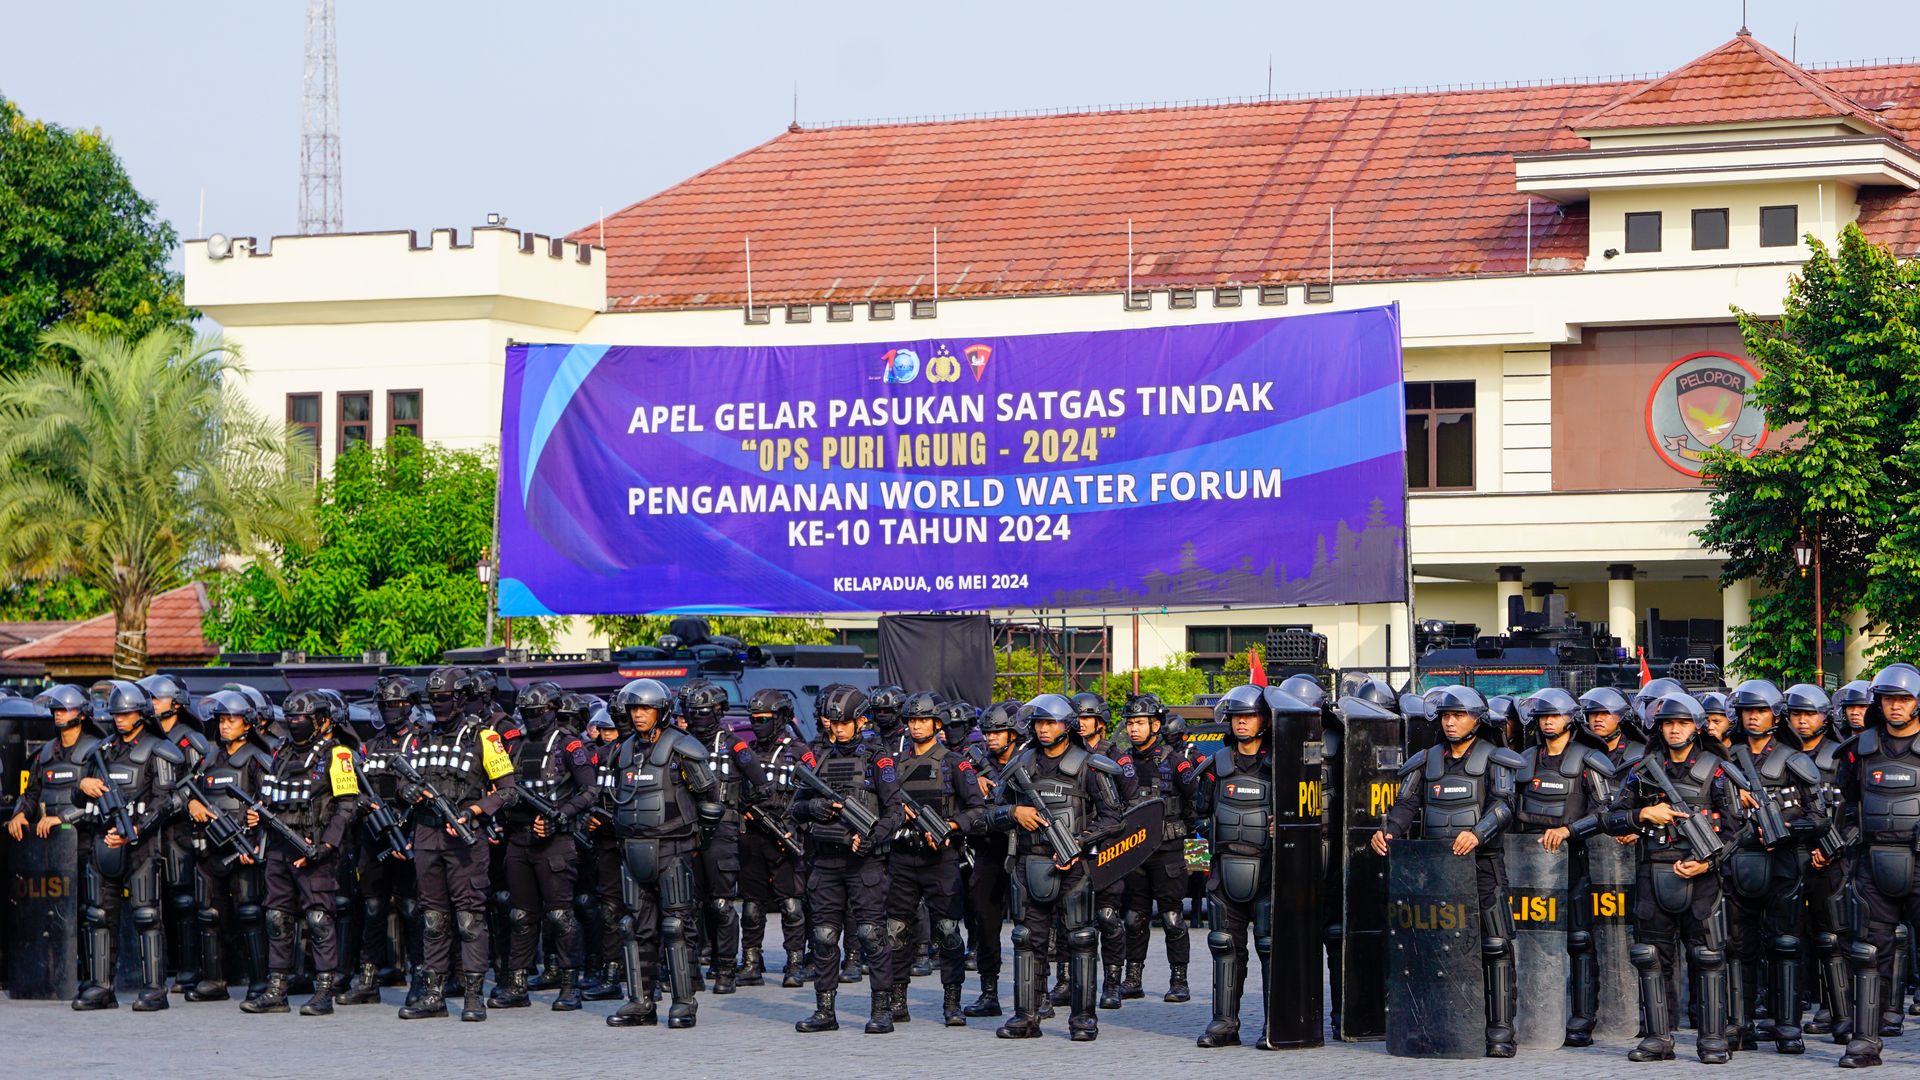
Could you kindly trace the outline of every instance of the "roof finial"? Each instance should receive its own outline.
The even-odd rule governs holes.
[[[1747,23],[1748,5],[1747,0],[1742,0],[1742,21],[1738,32],[1738,36],[1750,36],[1750,31]]]

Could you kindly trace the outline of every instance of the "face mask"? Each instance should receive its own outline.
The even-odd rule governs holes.
[[[457,696],[449,694],[433,695],[430,699],[430,706],[434,719],[441,723],[448,723],[456,719],[459,714],[459,702]]]
[[[287,718],[286,723],[290,738],[295,742],[303,745],[309,742],[314,738],[317,728],[315,721],[310,717],[296,716]]]

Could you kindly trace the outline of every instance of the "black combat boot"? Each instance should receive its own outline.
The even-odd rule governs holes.
[[[983,974],[980,978],[980,993],[976,1000],[963,1008],[963,1015],[971,1017],[995,1017],[1003,1015],[997,992],[997,977],[991,978]]]
[[[838,1031],[836,1010],[836,991],[816,991],[816,1008],[811,1015],[795,1023],[795,1031],[801,1033],[811,1033],[827,1031]]]
[[[1102,977],[1097,1006],[1102,1009],[1118,1009],[1122,1007],[1122,969],[1120,965],[1105,965],[1102,970]]]
[[[315,987],[311,997],[300,1008],[300,1016],[327,1016],[333,1014],[334,994],[339,977],[337,972],[330,971],[317,974],[314,979]]]
[[[908,982],[904,981],[895,984],[891,992],[890,1007],[890,1015],[893,1022],[898,1023],[910,1022],[912,1018],[910,1014],[907,997],[908,989]]]
[[[894,1032],[892,1000],[892,991],[884,992],[874,991],[870,1007],[870,1017],[864,1028],[865,1034],[885,1034]]]
[[[658,1022],[651,965],[638,962],[637,945],[626,949],[634,961],[631,965],[625,988],[627,1002],[606,1019],[606,1024],[613,1027],[656,1026]]]
[[[618,999],[621,995],[622,975],[620,962],[614,959],[595,968],[587,983],[581,990],[581,998],[586,1001],[601,1001]]]
[[[1650,1062],[1674,1060],[1674,1053],[1670,1014],[1666,990],[1666,981],[1656,947],[1649,944],[1636,944],[1631,947],[1630,960],[1635,969],[1639,988],[1642,1040],[1628,1055],[1630,1062]]]
[[[370,963],[360,965],[357,974],[344,993],[339,994],[334,1000],[341,1005],[353,1005],[379,1003],[382,983],[378,966]]]
[[[487,999],[487,1005],[494,1008],[508,1009],[529,1007],[531,1003],[529,992],[531,988],[525,969],[514,969],[506,972],[504,976],[497,981],[492,993]]]
[[[1144,976],[1144,962],[1128,961],[1125,966],[1125,970],[1120,985],[1121,999],[1141,999],[1145,996],[1143,980]]]
[[[1516,1052],[1514,1023],[1517,1003],[1517,974],[1510,928],[1505,936],[1489,938],[1483,942],[1483,975],[1487,1024],[1485,1031],[1486,1056],[1492,1058],[1513,1058]]]
[[[184,989],[184,1000],[191,1002],[230,1000],[230,994],[224,977],[225,967],[224,956],[218,924],[210,926],[203,925],[201,938],[201,978],[192,985]]]
[[[749,945],[744,948],[744,962],[737,974],[737,985],[742,986],[755,987],[764,985],[765,977],[764,956],[763,947],[756,945]]]
[[[422,968],[419,974],[420,993],[411,1003],[403,1005],[398,1013],[399,1019],[408,1020],[449,1016],[444,996],[446,974]]]
[[[790,955],[782,971],[782,987],[790,989],[799,988],[804,985],[801,975],[801,964]]]
[[[1056,1006],[1070,1004],[1070,994],[1068,970],[1068,963],[1063,960],[1058,962],[1055,982],[1052,988],[1046,993],[1049,1003]]]
[[[1799,958],[1801,938],[1791,935],[1781,935],[1773,940],[1774,951],[1769,992],[1771,1011],[1773,1015],[1773,1036],[1777,1053],[1788,1055],[1802,1055],[1806,1050],[1801,1026],[1802,1006],[1800,991],[1800,969]]]
[[[1173,964],[1171,968],[1168,989],[1163,997],[1163,1002],[1174,1003],[1185,1003],[1192,999],[1187,974],[1188,965],[1184,964]]]
[[[202,979],[192,987],[185,991],[184,997],[187,1002],[202,1002],[231,1000],[231,993],[225,980],[209,977]]]
[[[1015,949],[1013,968],[1014,1015],[996,1030],[997,1037],[1005,1039],[1037,1038],[1041,1037],[1039,1003],[1044,997],[1045,970],[1031,950]]]
[[[1240,1000],[1243,988],[1243,979],[1232,947],[1230,943],[1213,948],[1213,1007],[1211,1023],[1195,1042],[1200,1049],[1241,1045],[1239,1013]]]
[[[1075,1042],[1093,1042],[1098,1037],[1098,1023],[1096,1011],[1098,992],[1096,977],[1099,966],[1096,940],[1082,943],[1076,941],[1070,956],[1070,1004],[1069,1023],[1070,1039]],[[1092,936],[1094,932],[1090,929],[1073,931],[1074,935]],[[1117,977],[1113,989],[1117,995]]]
[[[581,989],[579,983],[580,970],[562,968],[558,970],[556,983],[560,988],[560,992],[551,1006],[551,1011],[576,1011],[582,1008]]]
[[[1723,1035],[1730,1029],[1729,985],[1724,951],[1703,946],[1691,948],[1689,955],[1690,964],[1697,972],[1701,999],[1699,1003],[1699,1025],[1696,1036],[1696,1054],[1701,1062],[1707,1064],[1725,1064],[1731,1059],[1730,1040]]]
[[[266,985],[260,993],[248,998],[239,1006],[242,1011],[250,1014],[285,1013],[290,1011],[287,998],[290,980],[287,973],[273,972],[268,975]]]
[[[962,984],[957,983],[943,986],[943,1001],[942,1012],[944,1025],[950,1027],[965,1027],[966,1023],[961,1004]]]
[[[487,1018],[487,1007],[484,989],[484,974],[465,973],[462,977],[463,1003],[459,1019],[466,1022],[484,1022]]]
[[[1881,1015],[1881,985],[1877,964],[1878,948],[1870,944],[1857,941],[1846,946],[1846,960],[1852,984],[1852,1015],[1861,1019],[1838,1063],[1841,1068],[1862,1068],[1881,1066],[1882,1039],[1872,1027],[1872,1018]]]

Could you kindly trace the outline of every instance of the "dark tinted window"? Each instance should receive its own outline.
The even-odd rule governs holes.
[[[1692,211],[1693,250],[1712,250],[1728,248],[1729,213],[1727,209],[1709,209]]]
[[[1661,250],[1661,214],[1657,212],[1626,213],[1626,251],[1630,253],[1643,252],[1657,252]]]
[[[1767,247],[1794,247],[1798,240],[1797,205],[1762,207],[1760,211],[1761,245]]]
[[[1471,489],[1473,485],[1474,398],[1476,385],[1471,381],[1407,383],[1406,442],[1407,483],[1410,490]]]

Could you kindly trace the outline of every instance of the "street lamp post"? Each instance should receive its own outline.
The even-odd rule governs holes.
[[[476,575],[483,588],[485,596],[485,646],[490,648],[492,644],[494,621],[493,584],[494,569],[488,551],[484,549],[476,566]]]
[[[1804,527],[1794,542],[1794,558],[1803,578],[1811,571],[1813,576],[1814,604],[1813,624],[1815,656],[1815,684],[1824,687],[1824,663],[1821,558],[1819,535],[1817,525],[1810,539]]]

